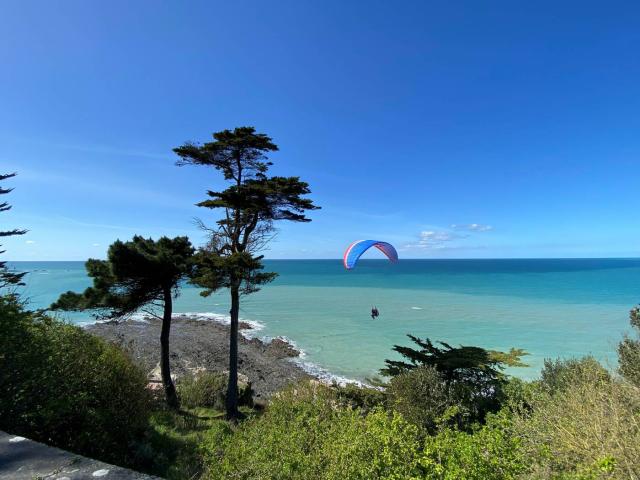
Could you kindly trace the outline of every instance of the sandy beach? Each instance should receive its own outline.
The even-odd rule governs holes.
[[[190,374],[203,368],[210,371],[227,371],[228,359],[228,326],[211,320],[203,320],[193,316],[175,316],[172,322],[170,345],[170,357],[172,373],[178,377]],[[290,360],[299,356],[299,352],[285,341],[278,339],[268,342],[239,335],[239,373],[245,375],[251,382],[255,398],[266,398],[293,382],[310,377],[305,371]],[[148,317],[143,320],[126,320],[118,322],[106,322],[93,324],[86,327],[87,331],[119,345],[127,351],[131,356],[145,371],[150,372],[155,369],[159,361],[159,342],[161,321],[152,317]],[[241,322],[241,334],[251,329],[251,325]]]

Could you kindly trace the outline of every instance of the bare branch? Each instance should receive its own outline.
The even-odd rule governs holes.
[[[144,308],[140,310],[153,318],[159,319],[157,320],[162,320],[163,318],[155,313],[153,310]]]

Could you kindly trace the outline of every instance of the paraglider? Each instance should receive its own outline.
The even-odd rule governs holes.
[[[374,246],[384,253],[388,257],[390,261],[394,263],[398,261],[398,255],[396,250],[390,243],[374,240],[360,240],[351,244],[346,250],[344,254],[343,261],[344,265],[347,270],[353,269],[356,265],[360,256],[370,248]]]
[[[359,240],[349,245],[344,254],[343,261],[344,267],[348,270],[353,269],[356,265],[361,255],[362,255],[370,248],[374,246],[384,253],[391,262],[396,263],[398,260],[398,255],[396,250],[390,243],[374,240]],[[376,305],[371,308],[371,319],[374,320],[379,317],[380,313]]]

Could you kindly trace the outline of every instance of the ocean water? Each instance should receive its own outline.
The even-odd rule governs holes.
[[[302,360],[307,368],[345,378],[364,379],[375,374],[386,358],[395,357],[391,349],[394,344],[410,344],[407,333],[455,344],[475,345],[493,349],[524,348],[529,354],[524,360],[530,367],[513,369],[509,373],[525,378],[536,378],[545,358],[566,357],[590,354],[615,368],[615,348],[622,335],[629,330],[628,310],[640,302],[640,259],[525,259],[519,260],[401,260],[397,265],[381,260],[361,260],[355,270],[346,271],[339,260],[273,260],[265,262],[267,269],[281,274],[276,281],[242,300],[241,318],[258,322],[261,327],[257,335],[269,337],[284,336],[304,351]],[[66,290],[80,291],[90,285],[81,262],[15,262],[12,267],[30,272],[26,278],[27,285],[21,292],[34,308],[46,307]],[[204,299],[197,288],[186,285],[175,303],[175,311],[225,315],[229,309],[226,291]],[[83,323],[93,321],[88,313],[61,315],[72,323]],[[381,317],[372,321],[369,310],[376,305]]]

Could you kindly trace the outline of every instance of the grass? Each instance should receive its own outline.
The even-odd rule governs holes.
[[[157,410],[151,414],[145,442],[139,446],[140,469],[148,473],[162,477],[168,480],[175,480],[196,479],[200,478],[204,470],[203,453],[201,447],[213,432],[222,437],[230,435],[233,431],[229,423],[225,421],[224,412],[211,408],[186,408],[176,412],[167,409]],[[257,411],[246,408],[240,408],[247,418],[255,418]]]

